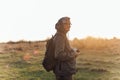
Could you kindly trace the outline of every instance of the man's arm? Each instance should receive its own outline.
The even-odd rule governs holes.
[[[55,58],[61,61],[65,61],[70,60],[76,58],[76,56],[79,54],[77,52],[71,49],[72,50],[68,52],[66,51],[65,50],[65,41],[62,36],[57,36],[55,40]]]

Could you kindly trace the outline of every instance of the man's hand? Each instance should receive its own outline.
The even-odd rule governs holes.
[[[75,48],[73,49],[74,51],[79,53],[81,51],[79,49]]]
[[[80,54],[80,50],[76,48],[73,49],[76,54],[75,53],[75,57],[79,56]]]
[[[78,49],[75,51],[79,53],[81,51]]]

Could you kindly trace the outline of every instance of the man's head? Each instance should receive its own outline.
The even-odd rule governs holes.
[[[68,17],[63,17],[59,19],[55,26],[55,27],[57,30],[58,31],[67,33],[70,29],[71,21],[70,23],[70,18]]]

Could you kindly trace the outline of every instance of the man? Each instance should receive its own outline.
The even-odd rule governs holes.
[[[76,73],[76,58],[79,54],[77,50],[76,51],[72,49],[70,45],[66,35],[68,31],[69,31],[71,26],[69,25],[71,25],[70,18],[68,17],[63,17],[59,19],[55,26],[55,27],[57,31],[55,35],[54,40],[53,39],[55,46],[55,58],[57,62],[54,70],[53,71],[56,77],[56,80],[72,80],[72,75]]]

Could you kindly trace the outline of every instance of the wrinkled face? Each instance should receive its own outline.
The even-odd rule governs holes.
[[[57,25],[56,23],[55,27],[57,30],[58,31],[67,33],[70,29],[71,25],[70,18],[68,17],[62,17],[62,18],[58,20]]]
[[[63,26],[65,31],[68,32],[69,31],[71,26],[70,25],[72,24],[68,23],[64,23]]]

